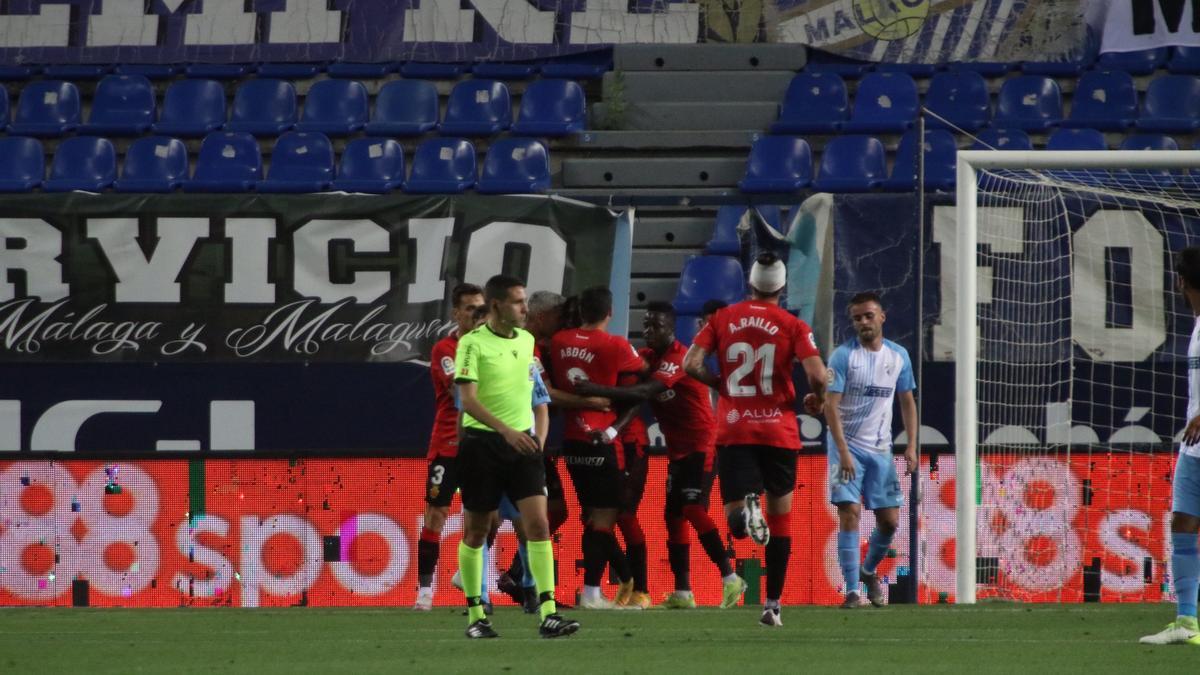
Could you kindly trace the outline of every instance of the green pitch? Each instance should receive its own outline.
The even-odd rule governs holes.
[[[133,609],[0,609],[0,672],[173,673],[251,672],[255,674],[308,672],[399,673],[555,673],[796,672],[838,673],[963,672],[1198,672],[1200,649],[1186,646],[1150,648],[1136,644],[1140,635],[1157,631],[1172,617],[1172,605],[1001,605],[968,608],[899,606],[883,609],[784,608],[782,629],[760,628],[754,609],[626,612],[568,612],[584,624],[579,635],[552,641],[537,639],[534,620],[512,609],[499,610],[493,621],[502,638],[471,643],[461,636],[466,623],[459,610],[439,609],[424,615],[404,609]]]

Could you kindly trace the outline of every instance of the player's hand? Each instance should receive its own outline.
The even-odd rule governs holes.
[[[1198,415],[1190,420],[1183,434],[1183,441],[1190,445],[1200,442],[1200,415]]]
[[[595,385],[584,379],[577,379],[572,382],[574,393],[580,396],[589,397],[595,393]]]
[[[851,455],[848,450],[839,450],[839,477],[843,483],[849,482],[853,480],[855,476],[855,466]]]
[[[534,454],[540,449],[536,439],[525,433],[511,429],[501,432],[503,439],[520,454]]]
[[[611,408],[611,400],[607,398],[598,396],[586,396],[584,402],[587,407],[594,410],[603,411],[609,411]]]
[[[821,415],[823,412],[824,401],[811,392],[805,395],[803,402],[804,411],[813,416]]]
[[[906,474],[912,474],[917,470],[918,466],[917,451],[915,446],[908,446],[904,454],[904,458],[906,463]]]

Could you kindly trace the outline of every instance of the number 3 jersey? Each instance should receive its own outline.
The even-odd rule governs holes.
[[[720,371],[719,399],[717,411],[717,444],[721,446],[736,445],[759,445],[798,450],[801,446],[794,407],[795,395],[792,373],[794,363],[819,354],[811,330],[807,324],[774,304],[751,300],[735,304],[717,311],[694,339],[694,344],[716,355]]]

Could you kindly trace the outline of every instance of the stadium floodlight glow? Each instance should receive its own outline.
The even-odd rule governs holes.
[[[957,183],[955,265],[957,291],[954,303],[956,400],[955,405],[956,510],[955,601],[962,605],[976,602],[977,570],[977,513],[980,430],[980,368],[990,366],[985,384],[992,390],[1021,386],[1020,378],[1011,383],[1000,381],[1006,372],[1002,366],[983,364],[992,357],[980,354],[980,340],[996,342],[995,336],[980,335],[979,293],[980,196],[998,197],[996,203],[1020,208],[1016,233],[1029,226],[1029,204],[1047,209],[1041,224],[1066,231],[1064,241],[1037,244],[1056,251],[1054,264],[1067,271],[1053,282],[1069,295],[1076,281],[1072,279],[1074,256],[1068,213],[1068,203],[1081,193],[1102,204],[1107,200],[1129,201],[1170,214],[1185,213],[1185,220],[1200,218],[1200,151],[1012,151],[974,150],[957,152]],[[1067,392],[1067,413],[1065,437],[1061,426],[1052,430],[1048,412],[1044,424],[1046,446],[1052,436],[1063,439],[1068,451],[1075,439],[1070,424],[1076,346],[1079,340],[1072,316],[1057,319],[1058,325],[1043,333],[1061,332],[1065,344],[1032,346],[1061,357],[1053,366],[1066,375],[1065,379],[1046,385]],[[1005,280],[1011,283],[1028,283],[1033,303],[1042,303],[1048,294],[1031,287],[1040,281],[1036,278]],[[1178,171],[1179,179],[1160,180],[1150,169]],[[1014,400],[1012,408],[1039,406],[1052,400]],[[1013,372],[1038,366],[1037,356],[1011,367]],[[1044,319],[1039,307],[1026,310],[1033,321]],[[1200,242],[1200,233],[1184,232],[1192,246]],[[1052,299],[1060,308],[1073,302],[1061,295]],[[1027,190],[1012,197],[1003,190]],[[990,276],[985,291],[992,293]]]

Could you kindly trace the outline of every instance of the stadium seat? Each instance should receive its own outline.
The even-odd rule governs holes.
[[[477,192],[488,194],[515,194],[538,193],[546,191],[551,185],[549,158],[545,146],[537,140],[526,138],[505,138],[494,141],[489,148],[484,163],[482,175],[476,187]]]
[[[1072,101],[1071,111],[1067,119],[1062,122],[1062,126],[1073,128],[1086,128],[1116,131],[1123,130],[1132,125],[1137,115],[1137,92],[1131,75],[1121,71],[1093,71],[1084,74],[1077,83]]]
[[[9,136],[0,138],[0,155],[6,159],[0,163],[0,193],[28,192],[41,185],[45,176],[44,150],[41,142],[35,138]]]
[[[173,192],[188,178],[189,159],[186,147],[179,139],[162,136],[151,136],[136,139],[126,152],[120,177],[114,183],[113,188],[118,192],[157,193]]]
[[[437,79],[456,79],[468,71],[469,67],[466,63],[444,63],[406,62],[400,68],[400,72],[403,77],[410,78]]]
[[[7,127],[10,121],[10,105],[9,96],[7,88],[0,85],[0,129]]]
[[[1188,132],[1200,128],[1200,77],[1189,75],[1169,75],[1156,78],[1150,82],[1143,100],[1139,116],[1135,123],[1137,128],[1149,131],[1166,132]]]
[[[48,79],[75,81],[90,81],[98,80],[112,72],[113,64],[97,64],[65,63],[46,65],[43,70],[44,77]]]
[[[1109,52],[1101,54],[1097,61],[1097,68],[1104,70],[1122,70],[1133,75],[1149,75],[1166,63],[1170,52],[1168,46],[1150,49],[1126,52]]]
[[[812,154],[808,143],[802,138],[791,136],[763,136],[754,141],[748,158],[746,172],[738,187],[745,193],[791,193],[806,187],[810,184],[812,177]]]
[[[1041,76],[1023,75],[1006,80],[1002,86],[998,99],[997,110],[993,124],[999,128],[1005,128],[1027,130],[1041,130],[1056,126],[1062,120],[1062,104],[1059,86],[1053,79]]]
[[[995,129],[985,129],[978,133],[976,142],[972,145],[972,149],[979,150],[993,149],[998,150],[1033,150],[1032,142],[1027,133],[1021,130]]]
[[[818,72],[802,72],[791,80],[780,109],[779,120],[770,127],[772,134],[833,133],[848,116],[848,97],[845,84],[841,76],[835,74]]]
[[[441,138],[424,141],[416,148],[413,159],[411,175],[404,187],[406,192],[419,194],[442,193],[460,193],[472,187],[476,180],[476,162],[475,149],[468,140],[457,138]]]
[[[332,136],[345,136],[363,128],[367,122],[369,105],[366,88],[359,81],[338,79],[328,79],[314,83],[305,97],[303,111],[299,122],[295,127],[297,131],[322,133]]]
[[[172,83],[165,93],[158,122],[152,125],[153,131],[158,134],[186,138],[203,136],[222,127],[225,123],[226,109],[224,87],[217,81],[206,79],[190,79]]]
[[[954,189],[956,182],[956,157],[957,147],[954,135],[948,130],[932,129],[925,132],[924,155],[924,182],[926,191],[946,191]],[[917,188],[916,174],[918,161],[917,156],[919,130],[909,130],[901,139],[895,155],[891,177],[881,183],[883,189],[897,191],[908,191]]]
[[[258,182],[258,191],[269,193],[302,193],[319,192],[328,188],[333,178],[334,166],[334,155],[332,145],[328,137],[320,132],[306,132],[292,131],[282,135],[276,140],[272,150],[270,166],[266,179]]]
[[[295,88],[290,82],[274,79],[256,79],[247,81],[239,85],[234,97],[230,121],[225,126],[226,131],[245,132],[260,136],[277,135],[292,128],[297,120],[297,98]]]
[[[518,118],[512,129],[513,134],[528,136],[564,136],[580,132],[586,128],[587,106],[582,86],[572,80],[543,79],[530,83],[521,99]]]
[[[1194,47],[1178,45],[1173,48],[1173,53],[1170,60],[1167,65],[1167,68],[1170,73],[1183,74],[1200,74],[1200,46]]]
[[[396,140],[383,138],[359,138],[348,143],[342,153],[340,164],[336,179],[332,183],[331,188],[337,191],[382,194],[401,188],[405,181],[405,163],[403,149]]]
[[[987,125],[991,117],[991,106],[987,84],[983,76],[976,72],[965,70],[938,73],[932,77],[923,104],[931,112],[945,119],[946,123],[932,116],[926,116],[926,128],[951,128],[949,124],[967,131],[973,132]]]
[[[699,330],[699,316],[695,315],[683,314],[677,313],[674,327],[676,339],[680,341],[684,346],[690,346]]]
[[[1180,149],[1178,143],[1173,137],[1160,134],[1132,134],[1127,136],[1122,140],[1119,149],[1124,150],[1151,150],[1172,151]],[[1128,175],[1132,176],[1135,181],[1149,181],[1159,187],[1167,188],[1175,183],[1175,176],[1183,174],[1182,170],[1157,169],[1129,170]]]
[[[914,125],[919,105],[919,99],[916,84],[908,74],[897,72],[869,73],[859,83],[854,99],[853,111],[849,120],[842,123],[840,130],[851,133],[900,133]]]
[[[324,64],[316,63],[292,62],[269,62],[259,64],[256,69],[258,77],[267,78],[290,79],[303,79],[312,78],[322,71]]]
[[[204,138],[197,159],[193,178],[182,185],[185,192],[249,192],[262,178],[262,162],[258,143],[253,136],[245,132],[214,132]]]
[[[813,183],[813,189],[820,192],[864,192],[879,186],[887,176],[884,146],[876,137],[857,135],[845,135],[834,138],[827,143],[822,154],[817,176]]]
[[[703,251],[710,255],[740,256],[741,252],[741,242],[738,227],[743,217],[747,214],[748,208],[741,205],[727,205],[719,207],[714,224],[713,235]]]
[[[1059,129],[1050,134],[1046,146],[1046,150],[1107,150],[1107,145],[1103,132],[1093,129],[1076,128],[1078,129]]]
[[[13,121],[8,127],[9,134],[43,137],[59,136],[76,129],[80,124],[81,108],[79,92],[75,85],[69,82],[54,80],[37,80],[26,84],[22,89]]]
[[[138,135],[147,131],[155,121],[155,96],[153,87],[146,77],[139,75],[109,75],[100,81],[94,94],[88,122],[81,127],[81,132],[111,136],[125,136]]]
[[[119,75],[139,75],[145,77],[150,80],[161,80],[173,78],[181,71],[181,66],[174,64],[120,64],[115,67],[114,72]]]
[[[533,76],[538,70],[538,62],[524,62],[514,63],[483,61],[474,64],[471,68],[473,77],[485,79],[512,80],[526,80]]]
[[[464,80],[455,85],[448,99],[445,117],[438,131],[444,135],[481,136],[490,135],[506,130],[511,126],[511,105],[508,87],[501,82],[490,80]]]
[[[64,139],[58,146],[55,152],[48,179],[43,183],[43,189],[47,192],[66,192],[76,190],[100,192],[111,186],[116,177],[116,153],[112,143],[107,138],[80,136]]]
[[[705,302],[711,299],[719,299],[731,304],[741,301],[746,297],[745,275],[741,263],[735,257],[699,255],[688,257],[680,274],[678,290],[672,304],[678,313],[696,316],[700,314]]]
[[[350,79],[379,79],[384,77],[388,74],[394,72],[399,68],[399,64],[394,62],[372,63],[336,62],[328,65],[326,71],[330,77]]]
[[[374,114],[365,127],[367,134],[382,136],[406,136],[419,135],[438,128],[439,100],[436,87],[432,83],[421,80],[399,80],[386,83],[379,92],[376,98]]]
[[[243,78],[253,71],[253,67],[248,64],[214,63],[197,63],[186,66],[184,71],[186,76],[190,78],[225,80],[234,80]]]
[[[559,56],[541,65],[540,70],[543,77],[579,80],[584,79],[597,79],[602,77],[604,73],[613,69],[613,54],[611,49],[601,49],[575,54]]]

